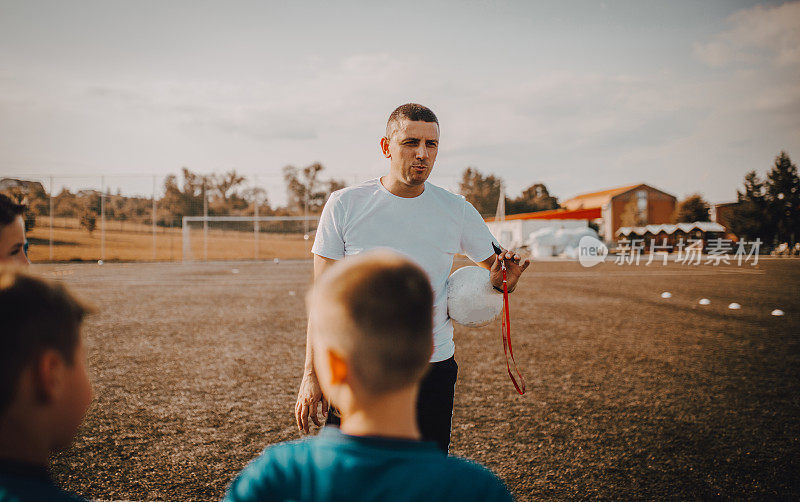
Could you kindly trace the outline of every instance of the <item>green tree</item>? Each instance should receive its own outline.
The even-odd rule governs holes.
[[[506,206],[507,214],[515,214],[555,209],[559,207],[557,198],[550,195],[546,186],[540,182],[524,189],[519,197],[512,199],[506,199]]]
[[[707,201],[701,195],[696,193],[689,196],[684,200],[679,202],[675,209],[671,218],[673,223],[690,223],[699,221],[704,222],[710,221],[709,212],[710,207]]]
[[[772,231],[768,216],[765,183],[760,179],[755,171],[750,171],[744,177],[744,191],[737,190],[737,200],[739,204],[733,208],[733,216],[730,222],[733,233],[742,239],[749,240],[761,239],[765,243],[772,242]]]
[[[219,175],[215,174],[211,176],[210,181],[218,196],[223,202],[222,206],[227,206],[231,197],[238,197],[237,189],[242,183],[246,181],[246,178],[237,174],[234,168],[233,170],[227,172]]]
[[[242,199],[247,202],[247,207],[242,211],[244,216],[245,215],[251,216],[255,214],[255,206],[258,205],[258,212],[259,216],[264,216],[273,215],[274,211],[270,205],[265,188],[254,186],[242,191]]]
[[[76,195],[66,188],[62,188],[61,192],[54,197],[53,206],[54,204],[54,216],[69,217],[79,217],[82,213],[83,208],[81,203]]]
[[[332,179],[325,181],[319,180],[319,173],[325,169],[320,163],[314,163],[303,168],[298,168],[290,165],[283,168],[284,179],[287,185],[287,210],[291,213],[302,213],[307,208],[308,213],[319,213],[331,192],[345,187],[344,181]]]
[[[766,205],[770,220],[777,242],[787,242],[792,245],[800,239],[800,179],[796,165],[792,163],[790,157],[785,151],[781,151],[775,159],[772,169],[767,173],[766,190]]]
[[[183,180],[180,184],[176,175],[168,175],[164,183],[164,195],[158,204],[164,214],[161,218],[162,224],[169,224],[184,216],[197,216],[203,214],[203,196],[209,184],[208,177],[194,173],[184,166],[181,171]]]
[[[93,212],[87,209],[85,209],[80,219],[80,226],[88,231],[91,236],[96,227],[97,215]]]
[[[459,187],[459,193],[465,197],[482,215],[494,215],[496,210],[503,182],[502,178],[491,175],[484,176],[477,168],[467,167],[462,174],[462,178]]]
[[[81,198],[83,203],[83,208],[80,219],[80,226],[92,234],[96,227],[97,218],[101,212],[101,197],[100,192],[93,190],[89,191],[83,191],[79,192],[79,198]]]

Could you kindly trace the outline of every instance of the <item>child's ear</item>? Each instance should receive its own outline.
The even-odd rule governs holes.
[[[327,352],[328,363],[331,374],[331,384],[336,385],[343,384],[348,375],[348,366],[346,360],[332,349],[328,349]]]
[[[33,370],[34,378],[35,391],[39,400],[46,402],[51,401],[58,393],[63,382],[66,362],[58,352],[49,348],[40,356]]]

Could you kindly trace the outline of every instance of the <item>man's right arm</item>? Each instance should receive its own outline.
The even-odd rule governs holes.
[[[319,427],[323,424],[318,417],[318,404],[322,403],[322,415],[324,420],[328,411],[328,403],[322,393],[313,365],[313,345],[311,341],[311,327],[309,318],[307,329],[306,354],[303,375],[300,386],[296,406],[296,419],[299,430],[308,434],[311,421]],[[324,257],[314,254],[314,283],[324,271],[334,264],[337,260]]]

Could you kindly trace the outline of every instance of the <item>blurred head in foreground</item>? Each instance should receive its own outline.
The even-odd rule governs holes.
[[[15,202],[4,194],[0,194],[0,263],[14,263],[20,265],[27,265],[31,262],[28,261],[26,247],[25,228],[23,216],[26,207]]]
[[[85,349],[81,340],[80,327],[84,316],[92,310],[73,296],[62,285],[29,275],[19,268],[0,264],[0,367],[0,458],[38,465],[47,464],[49,454],[67,447],[71,442],[92,398],[92,393],[87,374]]]
[[[422,269],[397,253],[389,251],[372,251],[341,261],[323,274],[308,295],[315,369],[324,393],[339,409],[344,418],[354,409],[387,395],[402,393],[415,394],[432,352],[433,293],[428,277]]]

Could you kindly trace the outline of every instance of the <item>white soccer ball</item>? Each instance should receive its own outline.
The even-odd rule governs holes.
[[[672,294],[669,292],[662,292],[661,294],[661,298],[666,299],[668,299],[672,297]]]
[[[730,305],[727,307],[732,310],[737,310],[741,309],[741,305],[738,303],[734,303],[736,302],[728,304]]]
[[[706,298],[703,298],[699,300],[699,304],[702,305],[708,305],[710,304],[710,300]]]
[[[456,322],[465,326],[476,327],[488,324],[499,316],[503,308],[503,296],[492,287],[489,278],[489,271],[477,266],[461,267],[449,277],[447,284],[447,296],[448,314]]]

